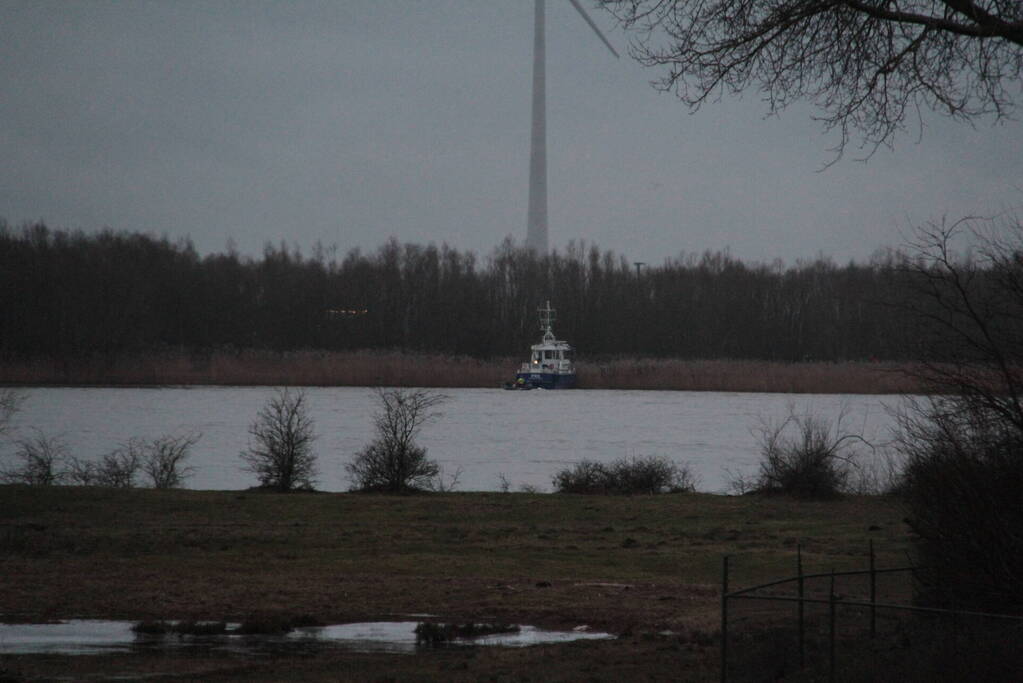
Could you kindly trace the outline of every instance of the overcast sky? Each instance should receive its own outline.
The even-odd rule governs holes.
[[[297,243],[307,255],[315,241],[371,251],[392,235],[402,242],[447,244],[486,255],[507,235],[522,243],[526,228],[533,2],[526,0],[135,1],[0,1],[0,11],[0,215],[10,223],[42,219],[54,227],[129,230],[191,238],[201,253],[222,251],[230,238],[244,254],[259,254],[265,241]],[[611,55],[565,0],[548,0],[548,142],[551,246],[581,239],[637,260],[658,263],[670,255],[728,248],[741,259],[792,261],[822,252],[838,260],[865,259],[879,246],[898,246],[911,225],[946,215],[991,214],[1023,206],[1023,123],[980,121],[975,128],[929,116],[920,142],[913,131],[861,164],[855,150],[823,173],[833,142],[804,106],[768,119],[756,92],[707,106],[692,116],[680,102],[649,87],[657,73]],[[607,13],[590,11],[623,54],[629,39]]]

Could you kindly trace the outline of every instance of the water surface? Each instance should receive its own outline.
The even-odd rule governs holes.
[[[760,420],[784,417],[789,403],[832,420],[845,410],[845,425],[875,443],[887,441],[891,420],[884,407],[899,400],[895,397],[860,395],[802,395],[755,393],[595,390],[514,392],[497,389],[446,389],[450,400],[441,408],[443,414],[424,428],[419,441],[449,474],[461,469],[458,490],[499,490],[504,477],[514,490],[524,485],[550,490],[553,473],[581,459],[607,461],[622,457],[661,455],[688,462],[699,476],[701,491],[724,491],[727,471],[753,471],[758,458],[758,442],[752,431]],[[132,437],[153,438],[169,432],[202,432],[191,461],[196,471],[188,487],[200,489],[244,489],[257,483],[253,475],[242,471],[238,453],[247,447],[247,429],[274,389],[265,387],[172,387],[160,388],[25,388],[28,399],[13,423],[20,435],[29,436],[34,428],[62,437],[74,456],[94,459]],[[347,490],[349,484],[342,466],[373,438],[374,389],[348,387],[306,389],[311,416],[315,422],[320,471],[318,488],[330,491]]]

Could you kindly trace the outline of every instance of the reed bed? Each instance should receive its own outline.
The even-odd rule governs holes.
[[[622,389],[800,393],[892,394],[897,393],[917,393],[919,385],[905,374],[906,366],[893,363],[859,362],[850,361],[837,363],[817,362],[790,363],[750,360],[629,359],[597,363],[580,362],[577,368],[579,387]]]
[[[283,352],[249,350],[196,353],[168,351],[141,354],[60,359],[0,360],[0,385],[243,385],[473,387],[497,387],[513,379],[521,359],[509,358],[484,360],[467,357],[392,351],[327,352],[310,350]],[[893,363],[844,362],[836,363],[815,362],[793,363],[747,360],[622,359],[597,362],[581,360],[577,367],[580,389],[614,389],[810,393],[850,393],[879,394],[919,392],[919,386],[903,372],[907,367]]]

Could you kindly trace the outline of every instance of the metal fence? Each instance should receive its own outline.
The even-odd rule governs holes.
[[[1019,646],[1023,641],[1023,616],[910,605],[915,586],[915,567],[876,568],[873,543],[869,544],[868,567],[861,570],[818,573],[804,573],[801,547],[797,551],[797,575],[738,590],[730,589],[729,557],[723,558],[721,600],[721,681],[776,680],[1004,680],[1001,672],[1019,674],[1023,659],[1019,655]],[[989,670],[982,679],[976,676],[977,659]],[[958,669],[969,667],[970,675]]]

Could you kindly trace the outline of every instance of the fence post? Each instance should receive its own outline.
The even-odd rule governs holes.
[[[873,540],[871,538],[869,542],[870,584],[870,636],[872,640],[876,638],[876,579],[875,556]]]
[[[953,660],[953,675],[958,675],[959,671],[958,643],[959,637],[959,622],[958,599],[954,594],[952,598],[951,625],[952,652]]]
[[[798,587],[798,641],[800,670],[805,669],[805,650],[804,589],[803,565],[801,551],[801,544],[797,544],[797,565]]]
[[[829,681],[833,683],[835,680],[835,652],[836,630],[836,608],[835,579],[834,568],[832,568],[831,573],[829,595]]]
[[[727,650],[728,640],[728,598],[729,558],[726,554],[723,558],[722,575],[721,602],[721,682],[726,683],[727,679],[727,672],[728,654]]]

